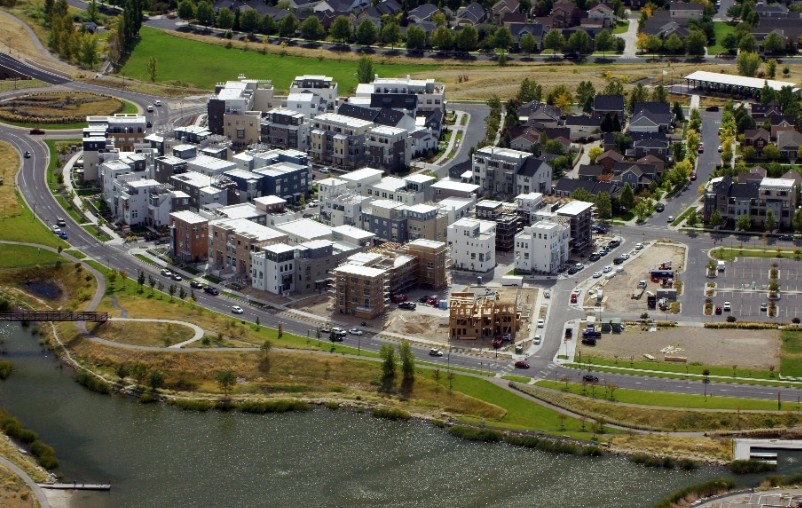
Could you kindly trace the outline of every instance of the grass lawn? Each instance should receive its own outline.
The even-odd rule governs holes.
[[[577,357],[577,361],[582,363],[586,366],[615,366],[630,369],[669,372],[685,375],[689,374],[701,376],[706,368],[711,376],[751,378],[768,380],[772,379],[768,370],[737,368],[734,373],[731,366],[711,365],[702,365],[697,363],[681,364],[670,362],[642,360],[629,361],[627,357],[617,360],[597,357],[588,355],[588,349],[581,349],[581,355]]]
[[[708,47],[708,54],[715,55],[726,51],[724,47],[721,45],[726,35],[735,31],[735,27],[725,22],[714,22],[713,26],[715,37],[715,45]]]
[[[166,347],[193,338],[194,332],[190,327],[172,323],[146,322],[120,322],[110,321],[95,327],[93,333],[102,338],[116,342],[146,346]]]
[[[501,375],[502,379],[519,383],[528,384],[531,380],[532,379],[524,376],[508,375]]]
[[[786,331],[784,330],[781,335],[782,342],[781,351],[781,355],[780,372],[785,376],[802,377],[802,332],[794,331]]]
[[[764,400],[716,396],[705,399],[704,395],[696,395],[647,391],[618,388],[613,391],[613,399],[617,402],[650,406],[654,406],[688,408],[758,410],[770,411],[777,410],[777,400]],[[592,397],[591,386],[585,387],[577,383],[568,383],[568,392],[574,394],[609,400],[609,392],[603,385],[596,386],[595,391],[596,396]],[[561,392],[565,391],[565,383],[544,380],[536,382],[536,385]],[[790,408],[786,406],[785,410],[798,410],[794,403]]]
[[[64,252],[76,258],[77,259],[85,259],[86,255],[82,252],[78,250],[72,249],[68,249],[64,251]]]
[[[11,91],[20,89],[33,88],[44,87],[51,86],[44,82],[34,79],[29,79],[25,80],[19,80],[15,81],[9,80],[4,80],[0,81],[0,91]]]
[[[626,33],[629,27],[629,20],[627,20],[622,22],[618,22],[612,33],[615,34],[621,34]]]
[[[212,89],[216,83],[235,79],[240,73],[246,72],[249,78],[270,79],[277,91],[287,91],[292,80],[298,75],[311,74],[323,74],[333,77],[338,84],[341,96],[350,92],[357,84],[356,72],[357,62],[337,60],[335,53],[330,53],[331,58],[323,59],[267,54],[262,54],[255,49],[246,51],[184,39],[159,30],[143,27],[141,31],[141,39],[123,69],[122,74],[144,81],[149,81],[146,65],[149,57],[157,57],[159,70],[156,82],[172,81],[188,83],[201,88]],[[399,76],[419,72],[439,69],[437,65],[385,64],[374,62],[374,72],[382,76]],[[185,65],[190,60],[193,65]]]
[[[58,254],[47,250],[43,250],[33,247],[13,245],[3,245],[1,247],[3,254],[0,258],[0,268],[19,268],[43,265],[51,265],[62,259]]]
[[[802,249],[793,249],[771,248],[761,249],[733,247],[720,247],[715,249],[711,250],[710,254],[714,259],[726,261],[731,261],[738,257],[773,258],[798,259],[802,258]]]
[[[687,208],[684,212],[675,218],[675,220],[670,224],[673,226],[677,226],[681,224],[696,210],[696,206],[692,206]]]

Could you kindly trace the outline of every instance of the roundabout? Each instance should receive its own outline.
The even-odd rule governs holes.
[[[135,113],[139,110],[134,104],[108,95],[84,92],[66,91],[44,92],[22,95],[0,102],[0,121],[22,127],[40,127],[52,129],[71,129],[80,128],[86,125],[86,117],[93,115],[111,115],[119,113]]]

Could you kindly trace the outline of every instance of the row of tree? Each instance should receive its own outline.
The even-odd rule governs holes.
[[[67,61],[75,63],[85,68],[94,68],[100,60],[97,38],[94,34],[80,32],[76,29],[66,0],[47,0],[43,7],[43,20],[45,27],[49,29],[48,34],[48,49]]]

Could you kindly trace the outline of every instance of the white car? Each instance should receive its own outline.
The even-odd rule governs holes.
[[[359,335],[357,336],[363,335],[363,331],[357,328],[352,328],[347,332],[353,335]]]
[[[674,219],[673,215],[669,215],[667,219],[667,222],[673,222],[674,220]]]
[[[613,270],[612,266],[608,265],[604,267],[602,271],[604,272],[602,273],[608,273],[612,271]]]
[[[540,345],[542,341],[542,338],[538,335],[536,335],[533,340],[534,345]]]
[[[235,314],[243,314],[244,312],[244,310],[239,306],[235,305],[231,307],[231,312]]]
[[[58,225],[54,225],[53,224],[52,229],[55,234],[57,234],[61,233],[61,230],[59,226]]]
[[[624,253],[620,254],[620,256],[622,259],[626,260],[630,258],[630,254],[628,253]]]
[[[731,311],[731,304],[729,301],[725,301],[723,305],[723,311]]]
[[[551,291],[548,289],[547,288],[544,292],[544,297],[547,299],[549,299],[551,295]]]
[[[158,107],[160,107],[162,104],[160,100],[156,100],[155,102],[154,100],[154,104]]]
[[[444,354],[441,350],[436,348],[433,348],[429,350],[429,355],[432,356],[440,357],[444,356]]]
[[[160,272],[162,276],[169,277],[173,276],[171,270],[167,269],[162,269]]]
[[[634,245],[635,250],[640,250],[644,248],[644,247],[643,243],[639,243],[641,242],[637,243]]]
[[[600,271],[596,271],[598,272],[594,272],[592,276],[594,278],[598,278],[602,277],[603,273]]]
[[[543,319],[538,319],[537,323],[537,327],[540,328],[544,328],[545,323]]]

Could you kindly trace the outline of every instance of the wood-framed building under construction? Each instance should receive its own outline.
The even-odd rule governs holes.
[[[513,337],[520,328],[522,321],[519,292],[514,296],[504,296],[499,292],[464,291],[452,293],[449,300],[449,339],[473,339],[503,337],[506,333]]]

